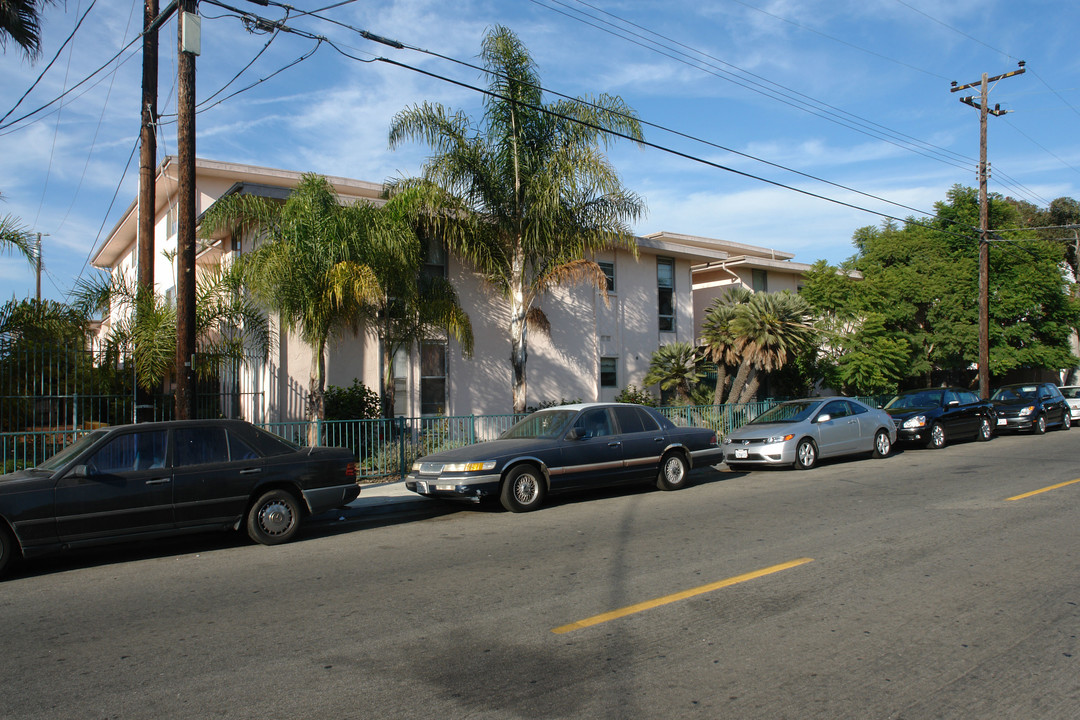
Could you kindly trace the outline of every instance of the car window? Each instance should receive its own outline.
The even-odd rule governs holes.
[[[581,414],[575,423],[574,427],[584,429],[584,437],[588,438],[609,436],[613,434],[609,415],[606,408],[594,408],[596,409],[586,410]]]
[[[827,403],[822,410],[822,414],[828,414],[832,418],[838,418],[848,416],[848,409],[846,401],[832,401]]]
[[[642,418],[634,407],[614,407],[613,411],[621,433],[633,433],[644,432],[646,429],[642,422]]]
[[[1060,389],[1064,397],[1072,399],[1076,399],[1080,398],[1080,387],[1065,387]]]
[[[1040,386],[1039,393],[1039,399],[1046,400],[1054,399],[1055,393],[1051,390],[1051,386],[1045,385]]]
[[[125,433],[112,439],[97,451],[85,463],[90,474],[113,474],[164,467],[166,456],[166,430]]]
[[[642,423],[644,431],[653,432],[657,431],[661,429],[656,418],[643,408],[633,408],[634,412],[638,415]]]
[[[232,461],[250,460],[260,458],[259,454],[249,445],[242,440],[235,432],[230,431],[227,433],[228,441],[229,456]]]
[[[950,390],[946,390],[944,396],[944,403],[948,405],[953,403],[960,404],[961,402],[959,395],[954,391]]]
[[[886,408],[899,409],[913,409],[931,407],[938,407],[942,405],[943,396],[943,392],[939,390],[928,390],[907,394],[902,394],[895,397],[887,404]]]
[[[979,402],[979,396],[972,392],[968,391],[963,391],[958,393],[958,395],[962,404],[970,404]]]
[[[227,462],[229,458],[228,444],[226,439],[225,428],[220,426],[193,426],[174,429],[175,457],[174,466],[179,467],[208,463]]]
[[[850,415],[857,415],[862,414],[868,411],[869,409],[859,403],[849,401],[845,401]]]

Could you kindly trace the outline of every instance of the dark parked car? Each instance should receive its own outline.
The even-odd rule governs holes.
[[[625,482],[650,480],[666,491],[685,487],[689,470],[696,462],[721,460],[714,430],[678,427],[656,410],[633,404],[591,403],[550,408],[533,413],[510,428],[499,439],[432,454],[417,461],[406,479],[406,488],[424,496],[466,499],[477,502],[487,497],[498,497],[505,509],[516,512],[538,509],[548,493]]]
[[[1068,402],[1054,383],[1026,383],[1007,385],[997,389],[991,397],[997,415],[996,426],[998,431],[1020,431],[1025,430],[1037,434],[1045,433],[1048,426],[1057,426],[1065,430],[1071,427],[1071,412]]]
[[[254,541],[267,545],[285,542],[295,536],[301,517],[343,506],[359,496],[353,452],[340,448],[302,448],[238,419],[149,423],[110,427],[92,431],[37,467],[0,476],[0,573],[13,556],[31,557],[52,551],[130,539],[140,539],[196,531],[244,528]]]
[[[898,430],[898,440],[924,443],[931,448],[942,448],[953,438],[975,438],[981,441],[989,441],[993,434],[995,419],[994,407],[990,402],[981,400],[976,393],[962,388],[947,387],[910,390],[897,395],[883,408],[892,416]]]
[[[892,418],[882,410],[873,408],[853,399],[842,397],[824,397],[788,401],[773,407],[725,437],[723,443],[725,461],[730,469],[737,470],[752,466],[790,465],[798,469],[811,469],[819,459],[866,452],[877,458],[888,457],[897,434]]]

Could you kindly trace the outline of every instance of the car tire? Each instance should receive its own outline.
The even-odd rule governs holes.
[[[1063,414],[1062,421],[1060,427],[1061,430],[1066,431],[1071,428],[1071,414],[1067,409]]]
[[[657,487],[662,490],[669,491],[681,489],[688,484],[689,466],[684,455],[676,450],[665,455],[661,461],[656,483]]]
[[[947,438],[944,427],[939,423],[935,422],[932,426],[930,432],[930,437],[927,443],[927,447],[931,449],[940,449],[945,447],[947,443]]]
[[[246,525],[249,537],[255,542],[265,545],[275,545],[287,542],[295,536],[299,528],[301,516],[300,506],[295,496],[286,490],[276,489],[262,494],[251,507],[248,513]]]
[[[801,470],[808,470],[814,467],[817,461],[817,448],[814,442],[809,438],[803,438],[797,445],[795,454],[796,458],[794,464],[795,468]]]
[[[2,576],[17,554],[15,539],[11,532],[0,522],[0,576]]]
[[[539,469],[533,465],[523,464],[515,467],[509,472],[503,482],[500,494],[500,502],[505,509],[511,512],[525,512],[536,510],[542,504],[546,494],[544,479]]]
[[[1039,414],[1033,423],[1032,432],[1033,434],[1040,435],[1045,434],[1047,428],[1045,415]]]
[[[992,438],[993,432],[993,427],[988,418],[982,417],[980,420],[980,424],[976,440],[984,442],[988,441]]]
[[[872,457],[879,459],[886,457],[891,453],[892,445],[889,434],[886,430],[879,430],[874,437],[874,444],[872,453]]]

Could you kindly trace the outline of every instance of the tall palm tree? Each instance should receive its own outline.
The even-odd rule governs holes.
[[[36,249],[32,235],[14,215],[2,215],[0,219],[0,252],[13,251],[23,256],[33,265],[36,261]],[[1,4],[6,0],[0,0]]]
[[[714,393],[714,404],[721,405],[727,383],[728,368],[740,363],[740,358],[737,349],[737,339],[731,329],[731,322],[738,313],[737,306],[749,302],[754,292],[742,287],[731,287],[720,297],[715,299],[707,311],[703,322],[701,340],[707,354],[717,367],[717,381]]]
[[[0,48],[5,50],[9,39],[21,48],[27,59],[34,59],[39,55],[41,47],[41,33],[40,14],[46,4],[53,4],[56,0],[0,0]]]
[[[727,402],[746,403],[756,394],[760,381],[760,372],[772,372],[781,368],[797,353],[810,345],[814,337],[811,308],[801,296],[786,291],[778,293],[755,293],[747,303],[740,305],[729,327],[736,338],[737,351],[741,358],[740,370],[732,387]],[[744,376],[743,367],[748,370]]]
[[[702,358],[697,348],[686,342],[674,342],[663,345],[654,352],[650,360],[649,370],[643,381],[645,385],[657,384],[664,390],[675,390],[680,400],[688,404],[692,402],[691,389],[705,374],[699,369]]]
[[[312,353],[309,381],[309,416],[313,421],[325,418],[325,352],[330,338],[348,330],[357,333],[365,304],[379,299],[381,287],[370,263],[376,248],[395,246],[395,241],[386,237],[402,230],[383,221],[375,207],[366,203],[341,206],[328,180],[315,174],[304,174],[294,192],[282,203],[258,196],[234,194],[221,198],[203,215],[203,232],[211,234],[229,227],[238,238],[242,232],[257,233],[262,242],[243,262],[246,282],[257,300],[266,308],[277,313],[283,328],[297,331]]]
[[[632,110],[619,97],[604,95],[593,99],[544,103],[536,68],[526,48],[511,30],[497,25],[484,37],[481,55],[490,81],[483,118],[477,127],[466,114],[428,103],[404,109],[393,119],[388,137],[392,149],[411,139],[427,143],[435,152],[424,165],[421,177],[393,182],[392,191],[410,188],[423,193],[430,217],[451,251],[468,261],[508,301],[514,412],[524,412],[527,395],[528,328],[544,329],[548,323],[538,303],[545,292],[564,283],[591,282],[606,298],[606,278],[600,267],[588,257],[598,251],[618,247],[637,252],[628,224],[643,214],[644,201],[624,188],[600,147],[612,138],[607,131],[642,140],[641,127]]]

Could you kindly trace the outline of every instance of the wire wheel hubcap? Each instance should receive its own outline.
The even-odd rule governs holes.
[[[514,495],[518,502],[527,505],[533,502],[537,498],[539,491],[538,480],[530,474],[526,474],[519,477],[516,481],[514,487]]]

